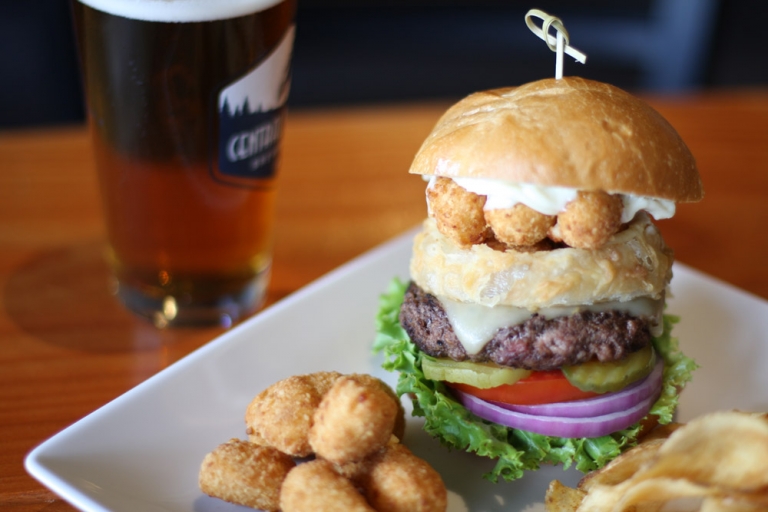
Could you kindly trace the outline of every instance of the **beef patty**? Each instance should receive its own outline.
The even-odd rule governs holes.
[[[536,313],[523,323],[499,329],[494,336],[477,355],[468,355],[453,330],[446,313],[438,299],[411,282],[406,292],[399,316],[400,322],[414,343],[424,352],[433,357],[446,357],[457,361],[494,362],[500,365],[533,370],[548,370],[589,361],[595,359],[604,362],[617,360],[648,345],[651,341],[650,320],[643,318],[636,318],[623,311],[580,312],[573,315],[548,319]]]

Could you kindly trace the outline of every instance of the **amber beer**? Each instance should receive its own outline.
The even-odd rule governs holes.
[[[127,307],[160,325],[214,323],[228,325],[257,308],[263,297],[271,264],[275,185],[294,31],[295,0],[162,0],[73,0],[73,4],[91,131],[106,215],[111,258],[118,283],[118,295]]]

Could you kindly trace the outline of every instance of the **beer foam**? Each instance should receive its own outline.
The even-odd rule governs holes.
[[[78,0],[83,4],[100,11],[117,16],[145,21],[164,22],[194,22],[218,20],[238,17],[265,10],[279,3],[283,0]]]

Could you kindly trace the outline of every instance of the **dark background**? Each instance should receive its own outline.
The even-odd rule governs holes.
[[[532,6],[561,17],[570,34],[571,44],[589,56],[586,66],[566,56],[565,74],[607,81],[634,92],[675,93],[706,88],[743,87],[768,84],[768,47],[762,25],[768,17],[768,0],[528,0],[299,0],[290,105],[294,108],[344,104],[379,103],[432,99],[457,99],[475,90],[522,83],[554,75],[554,54],[524,26],[524,14]],[[68,0],[0,0],[0,129],[82,122],[84,116]]]

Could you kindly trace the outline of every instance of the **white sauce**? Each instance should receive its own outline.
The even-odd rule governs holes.
[[[576,198],[578,190],[573,188],[550,186],[548,187],[525,183],[517,183],[481,178],[453,178],[454,182],[466,190],[479,195],[487,196],[484,210],[507,209],[521,203],[545,215],[555,215],[564,210],[566,204]]]
[[[638,211],[645,210],[657,220],[670,218],[674,216],[675,212],[675,203],[670,200],[655,198],[644,196],[626,195],[622,195],[624,206],[621,222],[626,223],[632,220]]]
[[[477,304],[464,303],[441,297],[439,299],[458,338],[469,355],[474,355],[480,352],[499,329],[522,323],[537,313],[548,319],[572,315],[581,311],[597,312],[614,310],[626,312],[635,317],[644,317],[651,319],[651,334],[658,337],[663,331],[662,317],[664,300],[644,297],[625,302],[607,302],[590,305],[549,307],[533,311],[511,306],[501,306],[489,307]]]
[[[114,15],[134,19],[159,22],[194,22],[233,18],[265,10],[277,4],[283,0],[79,0],[80,2],[93,8]]]
[[[454,182],[466,190],[487,197],[484,209],[487,210],[511,208],[517,204],[523,204],[534,210],[546,215],[556,215],[564,210],[566,205],[576,197],[578,190],[570,187],[542,186],[532,184],[508,182],[500,180],[481,178],[467,178],[453,177]],[[622,214],[622,223],[626,223],[632,220],[638,211],[645,210],[657,220],[671,218],[675,212],[675,203],[670,200],[644,196],[621,194],[624,206]],[[430,176],[428,188],[433,186],[437,176]],[[428,200],[428,208],[431,213],[431,208]]]

